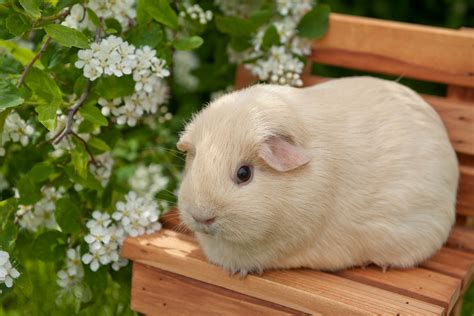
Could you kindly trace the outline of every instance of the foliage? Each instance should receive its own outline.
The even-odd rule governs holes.
[[[285,1],[201,1],[197,4],[187,1],[147,0],[0,0],[0,250],[0,303],[5,314],[129,314],[130,265],[118,255],[124,238],[154,232],[162,227],[157,221],[159,214],[174,205],[176,185],[180,175],[182,158],[173,148],[184,120],[208,100],[211,92],[228,90],[233,81],[235,67],[229,54],[237,53],[248,66],[263,80],[298,85],[308,49],[303,47],[304,40],[322,36],[327,30],[328,6],[313,6],[312,0],[303,0],[296,6],[288,6]],[[294,65],[287,69],[278,69],[278,63],[287,64]]]

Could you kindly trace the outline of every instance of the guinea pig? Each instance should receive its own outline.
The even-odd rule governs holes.
[[[178,149],[186,153],[185,174],[178,193],[178,206],[181,221],[194,232],[208,260],[233,274],[259,273],[267,269],[308,268],[331,271],[372,263],[382,267],[411,268],[432,256],[445,242],[455,219],[455,206],[459,172],[457,159],[441,120],[435,111],[414,91],[398,83],[369,77],[353,77],[334,80],[306,88],[271,85],[257,85],[225,95],[209,104],[188,123],[177,144]]]

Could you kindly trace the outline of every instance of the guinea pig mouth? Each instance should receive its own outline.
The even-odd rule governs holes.
[[[196,223],[190,227],[193,231],[202,233],[210,235],[214,235],[216,234],[216,230],[215,227],[208,225],[197,223]]]

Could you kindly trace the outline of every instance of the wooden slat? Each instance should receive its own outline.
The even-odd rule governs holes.
[[[447,275],[454,277],[461,280],[461,294],[465,291],[470,283],[474,272],[474,254],[458,250],[443,247],[438,253],[429,260],[423,263],[421,267],[428,269]]]
[[[460,166],[461,175],[460,176],[460,182],[458,191],[457,202],[458,213],[468,216],[474,216],[474,167]]]
[[[417,268],[401,270],[393,269],[384,273],[380,267],[372,266],[364,269],[362,268],[350,269],[337,272],[336,275],[342,276],[349,279],[379,287],[393,292],[412,297],[431,303],[442,306],[450,312],[454,306],[460,294],[461,284],[461,280],[432,271],[421,268]]]
[[[424,80],[470,87],[474,87],[474,34],[468,32],[397,22],[345,15],[333,13],[330,18],[328,33],[320,40],[315,42],[312,59],[317,62],[337,66],[387,74],[398,75]]]
[[[442,119],[445,126],[446,126],[450,139],[457,152],[474,155],[474,105],[464,102],[441,97],[426,95],[422,95],[423,99],[433,107],[438,113]]]
[[[444,314],[444,308],[412,298],[322,272],[306,270],[278,271],[267,272],[261,277],[251,275],[242,281],[235,277],[230,279],[220,268],[206,262],[198,246],[192,237],[167,230],[163,230],[157,234],[127,239],[124,244],[123,256],[134,261],[197,280],[208,283],[250,296],[311,314],[317,313],[328,314],[349,313],[353,315],[380,314]]]
[[[138,263],[134,263],[133,268],[132,291],[132,309],[141,313],[148,315],[242,315],[246,314],[255,315],[307,315],[296,310],[290,309],[280,305],[273,304],[225,289],[145,265]]]
[[[468,252],[474,253],[474,229],[466,227],[459,226],[455,226],[452,230],[449,237],[447,242],[447,246],[456,249],[461,249]]]

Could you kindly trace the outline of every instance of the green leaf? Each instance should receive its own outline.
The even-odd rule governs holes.
[[[230,45],[232,49],[238,52],[241,52],[251,47],[252,45],[250,36],[240,36],[238,37],[232,36],[230,40]]]
[[[31,23],[23,16],[19,14],[11,14],[6,20],[6,26],[9,32],[14,35],[19,36],[20,36],[27,31],[31,29]]]
[[[4,48],[17,60],[24,66],[28,64],[35,56],[35,53],[25,48],[19,46],[15,43],[11,41],[1,40],[0,41],[0,47]],[[34,67],[36,67],[40,69],[44,68],[42,64],[38,61],[34,64]]]
[[[143,0],[143,8],[152,18],[158,22],[163,24],[173,29],[177,29],[178,25],[178,18],[175,12],[171,7],[168,0]]]
[[[25,175],[18,181],[17,186],[20,195],[19,202],[20,204],[29,205],[33,204],[40,200],[42,196],[40,188],[35,182],[29,175]]]
[[[81,210],[76,203],[69,198],[63,198],[58,200],[56,204],[56,208],[54,212],[55,217],[56,221],[64,233],[75,233],[80,232],[81,228]]]
[[[328,29],[328,25],[330,10],[330,6],[322,4],[316,6],[310,11],[304,15],[297,26],[298,34],[300,37],[312,39],[317,39],[323,37],[326,33]]]
[[[62,233],[58,231],[47,231],[36,238],[33,243],[32,248],[34,254],[37,259],[44,261],[58,261],[65,256],[66,246],[66,236]]]
[[[76,174],[74,166],[68,165],[64,170],[69,178],[74,182],[79,184],[87,188],[98,191],[102,191],[103,189],[100,182],[89,172],[88,171],[87,176],[85,179],[80,177]]]
[[[218,30],[224,33],[236,36],[248,36],[255,32],[258,26],[252,20],[235,17],[226,17],[217,15],[215,18],[215,22]]]
[[[264,9],[266,10],[261,10],[255,11],[250,14],[250,20],[251,20],[258,26],[260,26],[270,21],[273,16],[273,11],[270,9]]]
[[[57,121],[57,110],[59,107],[58,105],[53,103],[48,103],[50,104],[44,104],[37,106],[36,106],[35,110],[38,114],[38,120],[50,131],[51,131],[55,130]]]
[[[18,202],[16,198],[13,197],[2,201],[0,201],[0,225],[1,225],[5,224],[10,217],[10,216],[16,212],[18,206]]]
[[[12,221],[8,221],[10,222],[5,222],[3,226],[1,230],[0,228],[0,249],[9,249],[13,247],[17,238],[18,232],[17,225]]]
[[[262,41],[262,48],[265,50],[269,49],[271,46],[278,45],[280,44],[280,40],[277,29],[274,25],[272,25],[267,28]]]
[[[71,161],[77,174],[82,178],[87,178],[88,169],[89,157],[89,156],[84,146],[85,145],[80,142],[75,140],[75,142],[76,146],[74,148],[71,153]]]
[[[96,137],[91,137],[88,142],[89,145],[94,148],[98,150],[103,152],[107,152],[111,150],[111,148],[102,140]]]
[[[10,114],[11,110],[12,109],[7,109],[1,112],[0,113],[0,144],[2,144],[2,140],[4,124],[7,117]]]
[[[0,56],[0,71],[6,73],[13,74],[17,74],[21,72],[22,68],[22,66],[20,62],[15,59],[12,56],[5,54],[2,56]]]
[[[0,112],[8,108],[14,107],[23,104],[24,100],[21,96],[19,90],[8,80],[4,77],[0,77]]]
[[[202,45],[204,41],[201,37],[197,36],[192,36],[190,37],[186,37],[175,40],[173,44],[176,49],[179,50],[191,50],[196,48]]]
[[[136,28],[132,28],[128,33],[127,37],[127,41],[137,47],[148,45],[152,48],[156,47],[162,43],[164,39],[164,36],[161,25],[153,21],[149,23],[145,26]]]
[[[19,0],[19,1],[21,5],[29,15],[36,19],[38,19],[41,15],[40,8],[39,10],[39,5],[37,0]]]
[[[62,100],[62,92],[56,83],[48,74],[41,70],[35,68],[31,68],[25,80],[26,85],[43,101],[35,109],[38,114],[38,119],[50,132],[56,128],[57,115],[56,113]]]
[[[71,28],[58,24],[49,24],[44,27],[46,33],[59,43],[64,46],[69,47],[88,48],[89,46],[88,40],[86,36],[78,30]]]
[[[148,14],[147,10],[147,6],[146,1],[148,0],[137,0],[136,11],[136,19],[139,26],[142,27],[148,24],[152,19],[150,15]],[[133,28],[132,31],[133,33]]]
[[[94,25],[96,27],[100,27],[100,20],[94,11],[89,8],[87,8],[87,16]]]
[[[89,102],[85,104],[79,109],[79,112],[83,118],[93,123],[102,126],[107,126],[108,124],[107,118],[103,115],[99,109],[94,105],[94,103]]]
[[[121,23],[117,20],[113,18],[109,18],[105,20],[106,30],[107,33],[121,33],[122,31],[122,27]]]
[[[134,93],[134,89],[135,83],[131,75],[126,76],[118,77],[113,76],[103,77],[100,78],[95,86],[92,91],[104,98],[108,100],[131,95]]]
[[[84,279],[86,281],[90,288],[93,293],[93,296],[96,297],[103,294],[107,287],[108,279],[108,271],[106,267],[102,266],[100,269],[95,272],[91,271],[90,268],[85,268],[84,271],[85,272]]]
[[[55,171],[54,167],[48,162],[42,162],[35,165],[34,165],[32,169],[28,172],[28,176],[34,181],[37,182],[41,182],[47,180],[51,174],[53,174]]]

